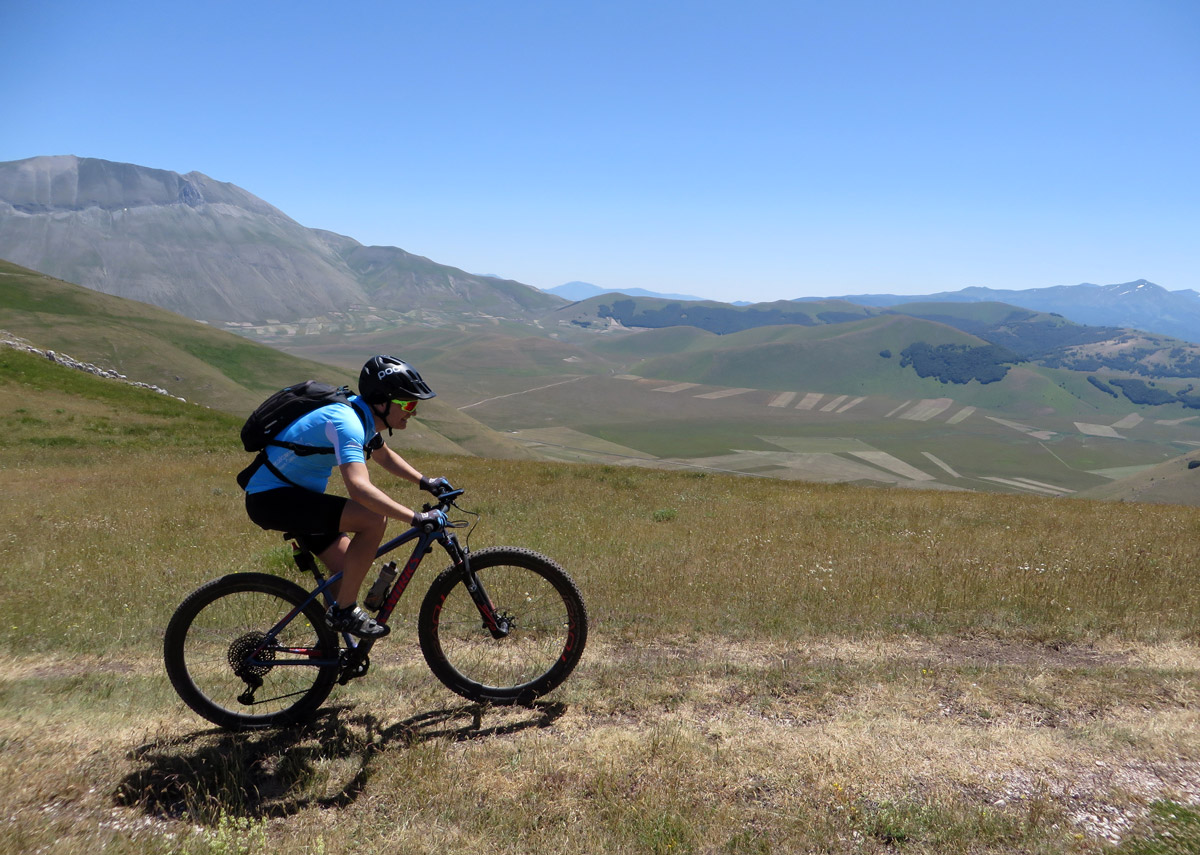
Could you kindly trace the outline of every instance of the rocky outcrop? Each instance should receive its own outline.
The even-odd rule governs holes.
[[[67,355],[50,350],[42,350],[33,346],[30,342],[5,330],[0,330],[0,345],[46,358],[55,363],[70,368],[108,379],[117,380],[133,386],[147,389],[185,402],[185,399],[171,394],[169,391],[155,385],[129,380],[127,376],[91,363],[82,362]]]

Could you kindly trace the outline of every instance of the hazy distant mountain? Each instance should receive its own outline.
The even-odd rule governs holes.
[[[157,305],[193,318],[226,321],[296,320],[368,305],[404,311],[422,310],[523,317],[561,305],[561,300],[520,283],[477,276],[392,247],[366,247],[351,238],[304,227],[279,210],[235,185],[218,182],[196,171],[185,174],[96,159],[60,156],[0,163],[0,258],[92,289]]]
[[[1002,356],[1001,362],[1036,362],[1048,368],[1063,368],[1080,372],[1115,371],[1153,379],[1200,378],[1200,347],[1178,338],[1126,328],[1078,324],[1059,313],[1040,312],[1004,303],[956,301],[904,303],[889,307],[869,306],[844,300],[792,300],[739,307],[714,301],[687,303],[656,298],[637,298],[618,295],[603,295],[560,307],[545,318],[584,329],[605,330],[614,328],[650,330],[689,327],[722,337],[764,328],[764,336],[787,335],[783,329],[840,325],[859,325],[880,317],[906,316],[956,330],[996,349],[966,355],[967,360]],[[911,340],[898,348],[902,358],[910,345],[939,343]],[[684,356],[695,356],[689,347],[683,347]],[[685,379],[675,371],[672,379]]]
[[[1200,342],[1200,294],[1193,290],[1169,291],[1144,279],[1127,283],[1102,286],[1088,283],[1026,290],[1005,290],[977,287],[920,296],[879,294],[847,296],[836,298],[866,306],[886,307],[915,302],[1001,302],[1037,311],[1058,313],[1076,322],[1089,325],[1130,328],[1171,336],[1193,342]],[[800,302],[831,298],[801,298]]]
[[[705,298],[687,295],[655,292],[639,288],[602,288],[590,283],[578,281],[572,281],[545,291],[571,301],[579,301],[603,294],[620,293],[628,296],[657,298],[687,301],[700,301]]]

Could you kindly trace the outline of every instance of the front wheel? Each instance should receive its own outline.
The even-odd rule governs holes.
[[[527,549],[496,547],[470,554],[469,567],[495,608],[496,615],[507,631],[500,638],[495,637],[484,621],[464,581],[463,569],[451,566],[435,579],[423,602],[418,622],[419,641],[425,658],[434,675],[454,692],[474,701],[501,704],[527,703],[561,685],[581,658],[587,637],[587,615],[583,599],[571,578],[553,560]]]
[[[311,716],[331,692],[338,674],[339,641],[336,634],[325,625],[321,608],[302,587],[278,577],[259,573],[231,574],[205,584],[183,600],[168,625],[164,639],[165,669],[181,700],[202,717],[224,728],[241,729],[288,725]],[[267,634],[293,611],[295,616],[270,639]]]

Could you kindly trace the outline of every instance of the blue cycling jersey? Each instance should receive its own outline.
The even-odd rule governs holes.
[[[350,404],[334,403],[319,408],[299,418],[276,436],[276,440],[312,447],[331,448],[332,454],[301,455],[289,449],[273,445],[267,445],[266,454],[271,464],[295,484],[290,484],[279,479],[265,466],[258,467],[246,486],[246,493],[257,493],[283,487],[298,486],[321,493],[325,491],[333,468],[346,463],[367,461],[364,448],[374,435],[368,436],[363,426],[363,421],[352,407],[362,412],[368,425],[373,425],[373,417],[367,404],[356,394],[350,397]]]

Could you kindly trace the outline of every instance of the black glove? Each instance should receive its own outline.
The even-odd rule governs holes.
[[[442,477],[434,478],[429,478],[423,475],[420,480],[420,489],[431,493],[436,497],[440,497],[446,493],[450,492],[454,489],[448,480]]]
[[[447,516],[440,510],[435,509],[431,511],[414,513],[412,525],[416,528],[428,532],[432,532],[440,530],[444,528],[448,521]]]

